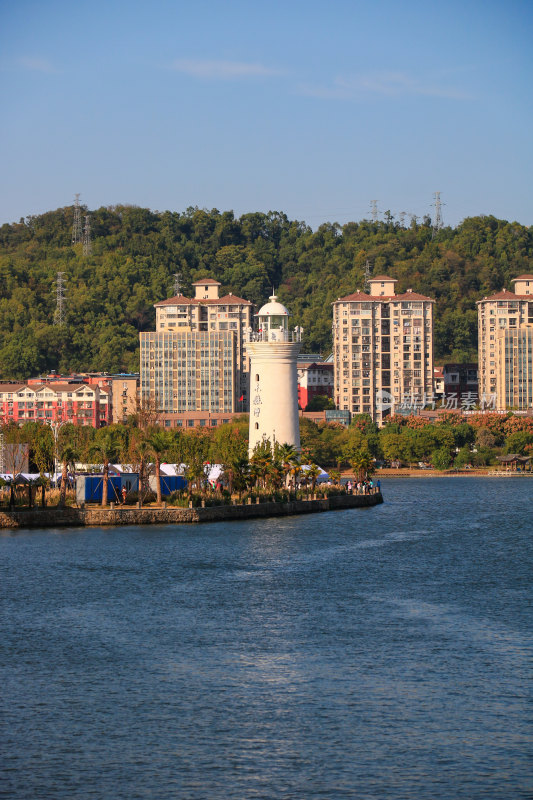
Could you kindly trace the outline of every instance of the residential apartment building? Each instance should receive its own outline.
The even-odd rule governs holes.
[[[76,384],[83,383],[92,386],[96,386],[105,391],[109,399],[108,419],[105,420],[105,424],[126,422],[128,417],[135,414],[138,410],[139,390],[139,373],[129,373],[111,374],[103,372],[77,373],[65,376],[53,372],[44,377],[31,378],[24,382],[30,386],[45,384],[52,386],[62,383]]]
[[[524,274],[513,280],[514,293],[505,289],[478,301],[478,344],[479,366],[479,393],[481,402],[501,410],[508,408],[523,410],[531,408],[531,352],[529,348],[530,333],[533,328],[533,274]]]
[[[5,424],[10,423],[20,424],[29,421],[38,421],[49,424],[70,422],[75,425],[92,426],[96,428],[109,424],[110,418],[110,392],[108,388],[79,383],[33,383],[29,385],[24,383],[0,383],[0,422]]]
[[[338,408],[353,413],[368,413],[379,424],[398,407],[408,404],[418,408],[433,401],[433,310],[434,300],[411,290],[399,295],[395,295],[395,279],[382,275],[370,279],[370,294],[359,291],[333,302],[334,386],[334,399]]]
[[[120,374],[109,377],[109,384],[111,389],[112,405],[112,421],[116,423],[122,423],[126,422],[128,417],[135,414],[138,411],[139,375],[135,374]]]
[[[496,362],[497,366],[496,381],[496,406],[498,410],[523,410],[533,409],[533,324],[513,330],[507,329],[498,332]]]
[[[232,294],[219,297],[220,282],[207,278],[193,284],[196,296],[191,299],[180,294],[156,304],[156,331],[140,333],[141,357],[141,399],[144,404],[154,402],[157,410],[167,414],[200,411],[215,413],[229,413],[245,410],[248,406],[249,379],[246,346],[253,320],[253,304]]]

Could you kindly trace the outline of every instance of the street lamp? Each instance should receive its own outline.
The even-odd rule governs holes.
[[[48,423],[52,430],[54,438],[54,462],[53,479],[55,483],[55,477],[57,473],[57,449],[58,435],[59,429],[67,422],[58,420],[52,421],[51,419]]]

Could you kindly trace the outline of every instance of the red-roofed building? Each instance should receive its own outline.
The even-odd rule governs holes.
[[[230,293],[219,298],[220,283],[211,277],[194,282],[195,298],[189,298],[181,294],[156,303],[156,331],[141,333],[141,398],[144,403],[153,401],[161,412],[174,413],[205,411],[220,413],[243,411],[248,408],[248,360],[246,354],[246,339],[252,328],[253,316],[253,303]]]
[[[410,290],[400,295],[395,294],[395,279],[384,274],[370,278],[370,293],[358,291],[333,302],[334,400],[337,408],[349,411],[353,414],[367,413],[381,425],[388,415],[403,404],[415,408],[434,403],[433,372],[433,299]]]
[[[35,421],[49,424],[70,422],[75,425],[85,425],[97,428],[109,424],[111,416],[110,388],[106,386],[90,385],[80,382],[36,382],[36,379],[30,379],[29,383],[0,384],[0,422],[5,424],[10,423],[20,424],[27,421]]]

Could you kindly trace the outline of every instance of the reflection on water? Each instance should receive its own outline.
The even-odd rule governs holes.
[[[483,480],[470,479],[382,481],[386,503],[378,508],[289,518],[204,525],[101,530],[6,532],[0,538],[3,569],[2,588],[3,770],[0,774],[0,796],[11,798],[123,798],[180,799],[304,798],[430,800],[529,797],[528,731],[524,712],[533,644],[528,606],[531,554],[531,483],[521,479]]]

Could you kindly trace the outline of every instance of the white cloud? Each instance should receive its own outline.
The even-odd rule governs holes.
[[[213,78],[223,80],[228,80],[251,77],[269,77],[282,75],[283,71],[267,67],[261,64],[220,60],[190,59],[178,59],[171,64],[171,69],[199,78]]]
[[[22,57],[17,60],[18,64],[28,70],[52,74],[59,71],[53,66],[49,60],[37,57]]]
[[[300,93],[305,95],[328,99],[353,100],[361,99],[369,95],[379,95],[391,97],[412,96],[422,96],[464,100],[469,98],[464,91],[448,86],[441,85],[433,80],[423,81],[401,72],[380,72],[382,73],[367,74],[355,76],[338,76],[331,85],[313,85],[305,84],[300,87]]]

